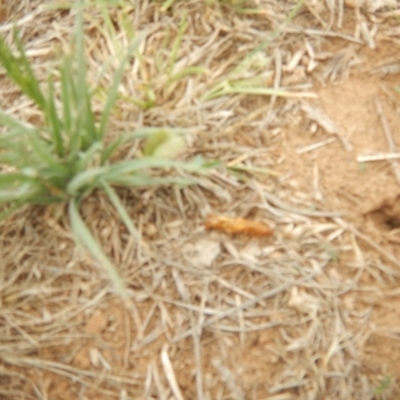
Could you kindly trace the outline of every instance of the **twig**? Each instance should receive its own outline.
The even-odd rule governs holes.
[[[357,156],[357,161],[360,162],[373,162],[371,161],[393,160],[400,159],[400,153],[388,153],[384,154],[377,154],[365,155],[361,155]]]
[[[335,142],[338,139],[334,138],[330,138],[319,142],[314,143],[310,145],[306,146],[296,149],[296,153],[298,154],[302,154],[307,152],[315,150],[331,143]]]

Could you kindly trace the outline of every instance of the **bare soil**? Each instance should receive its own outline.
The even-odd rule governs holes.
[[[115,295],[104,270],[74,243],[64,207],[38,208],[21,211],[1,224],[0,259],[0,399],[271,399],[400,399],[400,249],[400,183],[396,178],[396,160],[357,162],[357,156],[397,152],[389,148],[381,120],[386,120],[395,144],[400,147],[399,124],[400,94],[394,90],[400,83],[398,23],[399,10],[394,5],[358,9],[345,2],[342,26],[338,26],[340,0],[332,11],[322,2],[308,2],[265,51],[271,59],[271,85],[316,94],[316,98],[237,95],[200,102],[198,94],[225,76],[252,47],[262,31],[267,35],[281,25],[296,2],[253,1],[250,5],[260,13],[241,14],[230,4],[219,6],[212,2],[175,2],[167,12],[160,11],[161,3],[144,1],[140,6],[109,11],[117,26],[124,19],[154,33],[147,41],[161,47],[163,35],[157,36],[169,23],[175,33],[184,9],[188,14],[187,36],[183,35],[181,57],[214,40],[201,59],[208,69],[206,77],[187,79],[170,94],[153,78],[152,49],[144,49],[148,83],[153,85],[159,104],[148,111],[122,105],[114,126],[171,125],[194,128],[187,154],[222,159],[225,165],[268,169],[269,173],[245,172],[238,178],[222,169],[195,187],[120,191],[144,238],[140,245],[130,238],[105,196],[98,194],[86,199],[82,215],[120,269],[130,293],[128,304]],[[204,223],[207,214],[238,216],[267,223],[275,230],[271,238],[257,238],[205,230]],[[0,20],[17,20],[37,10],[40,3],[32,1],[26,10],[14,4],[0,10]],[[51,33],[51,15],[63,29],[71,22],[67,13],[48,11],[37,14]],[[29,46],[41,45],[31,34],[33,20],[22,26]],[[94,40],[100,19],[95,5],[90,15]],[[288,67],[296,51],[305,51],[295,68]],[[2,79],[0,90],[11,97],[9,82]],[[300,26],[315,33],[291,32],[289,28]],[[126,91],[144,83],[127,80]],[[22,113],[12,102],[11,113]],[[34,61],[40,70],[41,55]],[[381,115],[377,110],[377,100],[382,107]]]

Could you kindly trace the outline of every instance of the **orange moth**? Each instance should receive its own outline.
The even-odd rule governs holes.
[[[271,236],[273,233],[271,229],[264,223],[256,222],[247,219],[241,218],[232,218],[224,216],[214,215],[210,215],[207,219],[205,223],[205,228],[210,229],[222,231],[226,233],[233,234],[244,234],[249,236],[258,237],[264,237]]]

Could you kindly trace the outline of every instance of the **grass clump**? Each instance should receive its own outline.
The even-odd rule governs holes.
[[[0,36],[0,61],[7,74],[25,95],[31,99],[43,115],[43,122],[40,127],[29,124],[0,110],[0,121],[3,131],[0,135],[0,218],[4,219],[22,207],[29,204],[43,205],[62,202],[68,203],[69,216],[74,235],[107,270],[119,294],[125,294],[121,278],[86,225],[80,214],[80,205],[83,199],[95,189],[103,190],[118,212],[131,235],[138,235],[133,223],[115,190],[116,186],[143,186],[189,182],[174,175],[167,177],[157,177],[150,173],[153,168],[167,168],[198,172],[204,171],[203,161],[182,162],[166,158],[160,148],[168,149],[168,143],[177,143],[174,130],[147,129],[123,134],[109,144],[105,138],[110,115],[118,96],[118,89],[125,68],[140,43],[140,37],[134,38],[115,73],[99,118],[95,117],[91,103],[91,89],[87,81],[85,59],[83,14],[81,2],[75,4],[77,13],[72,55],[65,55],[59,69],[57,81],[50,77],[44,90],[40,84],[24,51],[22,43],[15,30],[14,37],[16,52]],[[145,137],[148,141],[143,157],[114,163],[111,158],[122,144],[129,140]]]

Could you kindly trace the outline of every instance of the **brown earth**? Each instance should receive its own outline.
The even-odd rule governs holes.
[[[199,187],[121,191],[130,212],[144,236],[140,246],[130,238],[104,195],[92,196],[84,203],[83,212],[88,224],[120,268],[131,297],[128,305],[114,295],[106,274],[73,241],[64,207],[24,210],[3,223],[1,232],[0,291],[0,399],[271,399],[400,399],[400,289],[400,225],[399,186],[392,161],[357,162],[357,155],[390,152],[376,104],[378,98],[395,143],[400,147],[399,126],[400,95],[393,89],[399,85],[399,72],[386,66],[398,61],[399,38],[386,33],[396,28],[397,20],[387,16],[392,8],[378,8],[374,14],[345,7],[343,27],[332,26],[332,31],[353,35],[360,21],[379,28],[374,40],[376,48],[371,49],[361,35],[358,44],[339,37],[317,37],[283,32],[272,47],[280,50],[284,67],[307,40],[317,54],[330,53],[309,73],[310,57],[307,51],[293,71],[283,70],[282,82],[286,85],[312,84],[306,91],[316,93],[317,99],[276,98],[240,95],[237,101],[226,99],[226,107],[205,104],[204,109],[175,105],[137,113],[144,122],[153,121],[155,125],[169,124],[174,114],[193,117],[200,114],[196,133],[188,153],[221,158],[223,162],[270,169],[270,175],[253,172],[251,179],[236,180],[223,171]],[[251,5],[264,11],[257,15],[225,14],[226,8],[188,3],[185,9],[211,35],[219,25],[221,42],[233,31],[240,37],[274,23],[261,19],[282,12],[277,2],[255,1]],[[270,224],[275,232],[272,238],[253,238],[206,231],[202,223],[209,212],[262,220]],[[168,15],[161,12],[158,3],[143,2],[141,16],[133,10],[129,17],[144,20],[150,28],[160,21],[178,22],[181,11],[176,3]],[[292,23],[321,30],[317,17],[327,22],[332,14],[317,2],[311,2]],[[209,77],[230,57],[235,58],[235,36],[224,51],[211,59]],[[342,217],[312,215],[314,210],[344,211]],[[321,121],[328,118],[337,130],[331,134]],[[264,107],[265,113],[246,119],[253,112]],[[275,198],[262,197],[264,188]],[[310,149],[306,147],[321,142],[321,147]],[[208,17],[202,20],[197,7]],[[274,111],[266,123],[268,110]]]

